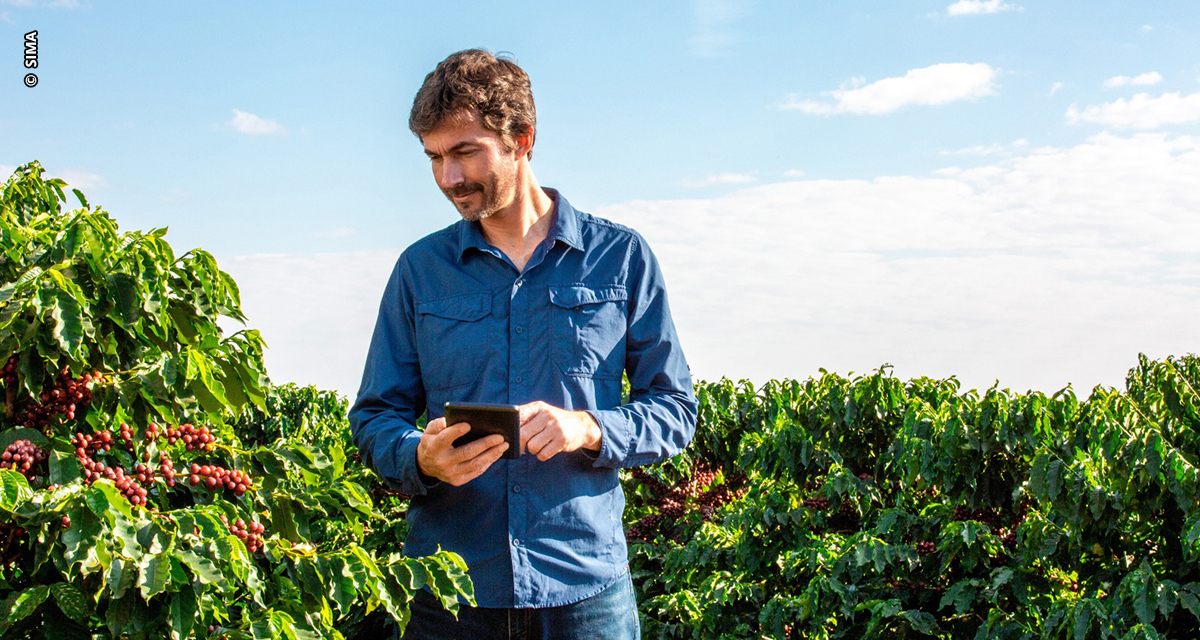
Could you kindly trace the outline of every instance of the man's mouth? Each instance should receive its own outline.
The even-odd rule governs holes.
[[[466,188],[464,189],[457,189],[448,191],[448,194],[452,200],[457,202],[462,201],[481,190],[477,188]]]

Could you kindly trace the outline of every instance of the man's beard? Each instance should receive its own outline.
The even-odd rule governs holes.
[[[489,183],[471,182],[466,182],[448,189],[442,189],[444,193],[466,221],[474,222],[491,216],[510,204],[513,198],[515,181],[513,176],[506,174],[496,174]],[[482,195],[482,202],[474,206],[470,201],[458,202],[454,201],[455,196],[464,195],[480,191]]]

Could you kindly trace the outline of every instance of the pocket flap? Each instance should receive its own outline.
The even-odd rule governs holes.
[[[581,285],[570,285],[562,286],[550,285],[549,290],[551,304],[565,308],[572,308],[587,304],[621,301],[627,300],[627,293],[625,287],[621,285],[612,285],[596,287],[592,287]]]
[[[460,295],[418,303],[416,312],[420,314],[461,321],[473,321],[478,320],[490,314],[491,308],[491,294],[485,292],[481,293]]]

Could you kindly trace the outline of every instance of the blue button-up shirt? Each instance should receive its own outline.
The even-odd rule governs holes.
[[[357,400],[350,412],[351,429],[363,460],[398,490],[412,495],[404,553],[415,558],[444,548],[460,554],[467,562],[479,607],[547,607],[573,603],[597,593],[628,571],[628,557],[621,519],[625,502],[617,469],[659,461],[680,452],[694,436],[697,408],[689,371],[669,310],[662,272],[644,238],[630,228],[576,210],[556,191],[545,189],[555,202],[550,230],[522,270],[483,238],[479,224],[462,220],[411,245],[401,254],[384,293]],[[602,431],[601,451],[560,453],[544,463],[532,455],[497,460],[485,473],[460,487],[436,481],[426,485],[418,471],[415,452],[421,435],[414,422],[426,410],[430,421],[443,416],[446,401],[523,404],[539,400],[567,410],[588,410]],[[622,372],[630,377],[630,402],[622,404]]]

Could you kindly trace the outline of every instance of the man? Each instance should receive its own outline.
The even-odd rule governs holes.
[[[435,181],[463,219],[410,245],[401,255],[384,292],[359,394],[350,412],[351,431],[365,461],[398,490],[412,495],[404,553],[417,558],[446,548],[466,560],[479,608],[462,608],[457,622],[424,591],[415,598],[405,638],[483,638],[488,637],[637,638],[638,626],[622,523],[624,500],[617,469],[664,460],[686,447],[694,433],[697,407],[688,370],[668,308],[662,273],[645,240],[631,229],[575,210],[559,192],[539,187],[529,164],[535,137],[535,111],[528,77],[516,64],[478,49],[452,54],[427,76],[415,99],[409,123],[430,160]],[[445,425],[445,402],[500,402],[520,406],[520,458],[500,459],[508,445],[496,434],[455,448],[452,443],[470,429],[468,423]],[[622,405],[622,373],[630,378],[630,401]],[[423,433],[413,426],[424,410],[429,420]]]

